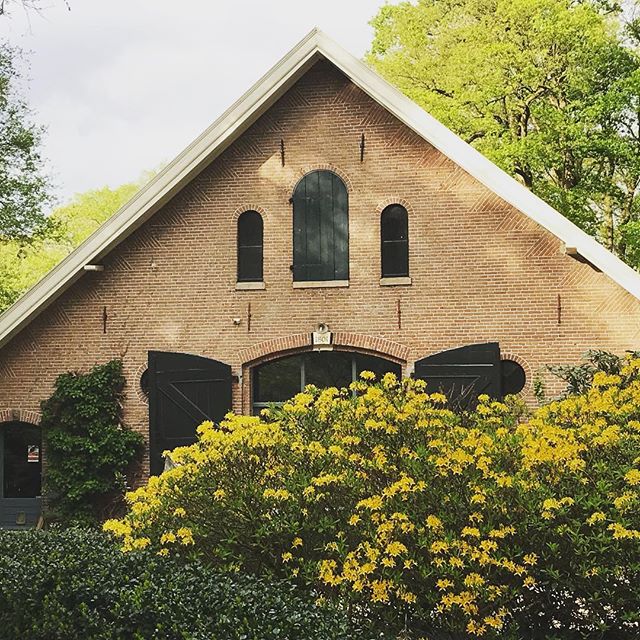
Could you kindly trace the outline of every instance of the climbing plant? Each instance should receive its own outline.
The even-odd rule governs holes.
[[[48,520],[89,523],[101,520],[119,502],[126,488],[126,471],[142,449],[143,441],[142,436],[122,424],[122,396],[125,383],[121,361],[114,360],[106,364],[96,366],[88,373],[65,373],[57,378],[53,395],[42,404],[42,425],[46,459],[45,476],[46,516]]]

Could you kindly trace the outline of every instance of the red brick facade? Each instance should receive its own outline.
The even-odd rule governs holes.
[[[435,352],[479,342],[498,341],[504,356],[520,361],[529,378],[523,394],[531,400],[531,380],[545,365],[576,362],[589,347],[619,352],[640,346],[640,302],[605,275],[565,254],[562,242],[487,189],[381,107],[328,63],[320,62],[192,182],[104,260],[104,271],[87,273],[0,351],[0,416],[32,416],[35,423],[40,401],[49,395],[56,375],[67,370],[83,370],[113,358],[123,358],[128,382],[125,410],[127,423],[145,434],[148,430],[147,406],[137,384],[150,349],[198,354],[229,363],[239,379],[232,394],[236,411],[249,411],[251,365],[284,352],[309,348],[310,334],[321,321],[330,326],[336,347],[374,352],[400,362],[408,373],[414,361]],[[349,191],[350,277],[348,288],[292,288],[292,208],[289,202],[295,184],[307,171],[328,167],[342,177]],[[380,285],[380,213],[386,204],[401,202],[409,212],[411,285],[402,286]],[[236,219],[246,209],[258,210],[264,218],[264,290],[236,290]],[[365,133],[364,161],[360,161],[360,138]],[[281,160],[280,140],[284,141],[285,166]],[[106,333],[103,329],[103,308],[107,312]]]

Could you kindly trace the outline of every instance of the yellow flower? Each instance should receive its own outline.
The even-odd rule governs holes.
[[[628,484],[634,486],[640,484],[640,471],[636,469],[631,469],[626,475],[625,473],[625,478]]]
[[[291,546],[293,547],[291,548],[296,548],[303,545],[303,541],[302,538],[298,537],[295,537],[293,541]]]
[[[177,530],[176,534],[180,541],[184,545],[190,545],[194,544],[193,535],[191,529],[186,527],[182,527]]]
[[[602,512],[594,512],[587,520],[587,524],[592,525],[598,522],[601,522],[606,520],[606,515]]]
[[[405,545],[397,541],[394,541],[387,545],[386,549],[386,553],[391,556],[394,557],[407,552],[407,549]]]
[[[282,554],[282,558],[283,562],[287,563],[293,559],[293,555],[289,552],[286,552]]]
[[[160,543],[162,544],[173,543],[177,541],[176,535],[172,532],[166,532],[164,533],[163,533],[160,539]]]
[[[372,602],[387,602],[389,599],[388,588],[388,584],[386,581],[376,580],[371,584],[372,594]]]

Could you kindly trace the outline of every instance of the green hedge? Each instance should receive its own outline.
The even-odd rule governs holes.
[[[99,532],[74,528],[63,531],[0,532],[0,639],[58,640],[80,638],[84,640],[138,640],[173,639],[209,640],[342,640],[373,637],[349,626],[346,614],[337,610],[317,606],[313,598],[305,595],[288,582],[270,582],[245,575],[216,573],[196,562],[177,562],[146,552],[124,554]]]

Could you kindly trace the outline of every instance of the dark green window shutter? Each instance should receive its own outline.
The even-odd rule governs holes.
[[[346,187],[341,179],[331,171],[313,171],[303,177],[296,187],[293,197],[294,257],[294,281],[345,280],[349,278],[349,246],[348,195]]]

